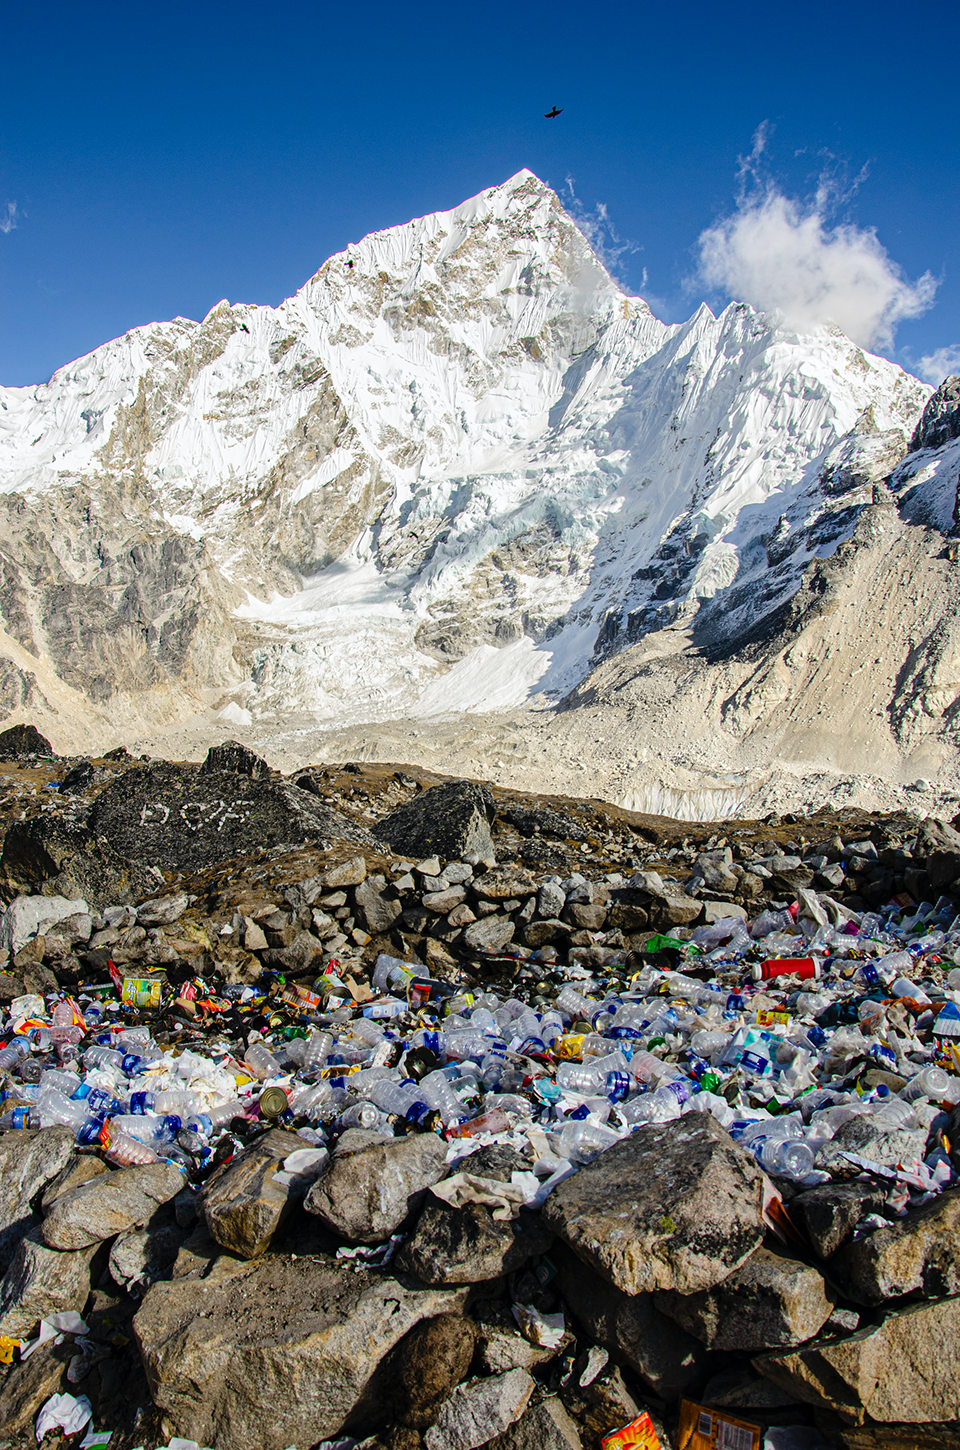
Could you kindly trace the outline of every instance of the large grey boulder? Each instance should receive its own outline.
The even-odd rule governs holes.
[[[121,855],[166,870],[202,870],[210,864],[266,847],[320,839],[368,842],[367,832],[314,796],[285,781],[242,775],[233,770],[202,771],[194,766],[157,762],[128,770],[96,797],[89,823]]]
[[[687,1296],[670,1291],[655,1294],[655,1305],[710,1349],[751,1351],[797,1345],[816,1335],[830,1315],[834,1300],[817,1269],[760,1246],[741,1268],[710,1290]]]
[[[87,904],[83,899],[69,899],[63,896],[19,895],[7,906],[0,918],[0,950],[16,952],[30,939],[58,922],[88,911]]]
[[[0,1273],[7,1269],[19,1240],[39,1221],[32,1208],[37,1196],[64,1168],[73,1153],[75,1136],[66,1127],[50,1127],[37,1132],[11,1131],[0,1136],[0,1184],[3,1190],[0,1196]]]
[[[28,1338],[34,1335],[41,1318],[70,1310],[82,1312],[91,1288],[91,1262],[98,1246],[94,1244],[75,1251],[57,1251],[46,1246],[38,1230],[34,1229],[20,1240],[0,1287],[0,1334],[15,1338]]]
[[[857,1181],[849,1183],[825,1183],[796,1195],[790,1202],[789,1214],[806,1233],[815,1251],[823,1258],[828,1258],[851,1238],[860,1220],[869,1214],[882,1211],[885,1206],[886,1194],[871,1183]]]
[[[387,884],[386,877],[381,874],[374,874],[369,876],[355,888],[355,904],[361,922],[369,933],[378,934],[388,931],[403,911],[403,904],[395,898],[388,897],[383,894]]]
[[[509,1428],[490,1442],[489,1450],[581,1450],[582,1442],[578,1427],[557,1397],[552,1396],[529,1406]]]
[[[558,1285],[570,1312],[596,1343],[605,1347],[622,1363],[629,1367],[662,1399],[671,1400],[691,1391],[703,1377],[705,1355],[702,1346],[676,1322],[657,1308],[654,1296],[647,1294],[629,1295],[600,1276],[568,1250],[552,1255],[559,1268]]]
[[[534,1382],[531,1376],[523,1369],[514,1369],[505,1374],[473,1381],[457,1387],[443,1406],[435,1424],[425,1433],[424,1440],[427,1450],[476,1450],[507,1430],[524,1412],[533,1394]]]
[[[443,861],[464,861],[474,865],[481,863],[493,865],[495,860],[490,824],[494,813],[493,800],[484,788],[470,781],[458,780],[443,783],[415,797],[392,812],[373,829],[373,835],[398,854],[421,860],[435,855]]]
[[[381,1139],[356,1151],[335,1152],[325,1173],[310,1188],[304,1203],[306,1210],[320,1217],[333,1231],[354,1242],[377,1243],[389,1237],[418,1205],[426,1189],[447,1175],[446,1143],[433,1133],[412,1135],[398,1139]]]
[[[294,1259],[273,1255],[233,1266],[225,1275],[160,1281],[149,1290],[132,1324],[154,1401],[181,1437],[216,1446],[258,1445],[259,1450],[282,1450],[291,1444],[310,1445],[339,1433],[357,1406],[383,1358],[420,1320],[463,1310],[466,1290],[414,1290],[387,1276],[310,1257]]]
[[[111,1247],[108,1261],[110,1273],[115,1283],[124,1288],[142,1291],[168,1270],[176,1260],[180,1249],[188,1236],[187,1230],[180,1228],[174,1223],[148,1224],[144,1229],[134,1229],[118,1236]]]
[[[547,1251],[554,1238],[545,1227],[540,1214],[522,1213],[514,1221],[497,1221],[489,1208],[481,1204],[469,1204],[461,1208],[454,1208],[436,1198],[428,1197],[411,1238],[403,1245],[397,1259],[398,1266],[424,1283],[436,1285],[481,1283],[519,1268],[531,1259]]]
[[[253,1258],[266,1251],[291,1206],[291,1186],[275,1181],[275,1175],[285,1158],[305,1145],[295,1133],[274,1128],[260,1137],[247,1149],[217,1169],[204,1186],[197,1202],[211,1236],[221,1247],[246,1259]]]
[[[927,1131],[923,1128],[914,1129],[885,1127],[868,1116],[857,1116],[840,1125],[834,1137],[819,1149],[815,1162],[816,1168],[828,1170],[845,1165],[844,1152],[851,1152],[885,1167],[895,1167],[904,1160],[923,1159],[926,1149]]]
[[[502,914],[490,914],[467,926],[463,935],[464,943],[473,950],[497,952],[501,950],[513,940],[516,928],[510,917]]]
[[[389,1405],[389,1417],[420,1432],[434,1423],[442,1405],[452,1391],[468,1374],[477,1339],[477,1328],[472,1318],[446,1313],[423,1321],[410,1331],[381,1365],[382,1401],[378,1418],[382,1419],[385,1406]]]
[[[77,1250],[102,1241],[148,1221],[161,1203],[169,1201],[183,1187],[184,1177],[179,1167],[167,1162],[121,1169],[99,1176],[59,1196],[53,1203],[39,1230],[44,1243],[49,1247],[60,1250]]]
[[[916,1305],[887,1316],[883,1321],[840,1340],[823,1340],[786,1352],[757,1356],[753,1361],[754,1368],[802,1401],[823,1409],[835,1409],[859,1419],[865,1414],[875,1421],[919,1423],[960,1420],[960,1297]]]
[[[903,1219],[847,1244],[831,1260],[829,1271],[848,1297],[861,1304],[873,1306],[907,1294],[941,1297],[960,1293],[960,1194],[953,1192],[913,1212]]]
[[[759,1245],[764,1233],[761,1212],[762,1175],[754,1159],[735,1143],[711,1115],[689,1114],[675,1123],[643,1126],[556,1187],[541,1212],[546,1225],[600,1274],[629,1295],[670,1288],[686,1295],[713,1287],[742,1265]]]

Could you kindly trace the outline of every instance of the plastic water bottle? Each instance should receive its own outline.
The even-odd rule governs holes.
[[[654,1091],[645,1093],[618,1106],[618,1111],[625,1122],[632,1127],[671,1121],[679,1117],[681,1113],[681,1104],[676,1095],[665,1088],[659,1088]]]
[[[107,1130],[108,1141],[105,1146],[104,1157],[117,1167],[143,1166],[161,1161],[156,1152],[146,1144],[120,1131],[111,1128]]]
[[[567,1122],[558,1135],[558,1156],[582,1163],[588,1162],[613,1144],[619,1141],[619,1135],[614,1131],[601,1124],[593,1122],[589,1118],[579,1121]]]
[[[424,1101],[432,1108],[440,1113],[444,1125],[460,1122],[466,1115],[460,1102],[443,1072],[438,1069],[425,1075],[419,1083],[419,1092]]]
[[[199,1111],[201,1106],[200,1099],[196,1093],[185,1090],[164,1090],[156,1093],[146,1091],[130,1094],[127,1111],[131,1114],[157,1113],[162,1114],[175,1114],[183,1119],[192,1112]]]
[[[182,1119],[175,1115],[160,1116],[151,1114],[119,1114],[111,1119],[111,1131],[115,1131],[154,1147],[174,1142],[183,1125]]]
[[[934,1065],[924,1068],[911,1078],[898,1096],[906,1103],[913,1102],[921,1098],[927,1098],[935,1102],[941,1101],[949,1091],[952,1079],[944,1070]]]
[[[385,1038],[385,1029],[377,1022],[363,1017],[359,1017],[350,1023],[350,1031],[352,1036],[368,1046],[378,1046]]]
[[[85,1102],[68,1099],[61,1093],[54,1090],[42,1094],[38,1104],[38,1115],[42,1128],[57,1125],[68,1127],[76,1134],[85,1128],[96,1118],[88,1108]]]
[[[225,1127],[235,1118],[244,1116],[244,1105],[240,1098],[230,1098],[217,1103],[204,1109],[214,1128]]]
[[[801,1140],[764,1138],[755,1154],[765,1172],[795,1180],[803,1180],[814,1168],[814,1155],[809,1145]]]
[[[415,1124],[423,1123],[432,1111],[429,1106],[421,1097],[417,1085],[410,1083],[403,1084],[388,1080],[383,1080],[373,1084],[370,1094],[370,1100],[387,1114],[403,1118]]]
[[[502,1039],[491,1037],[480,1031],[468,1031],[455,1034],[446,1034],[445,1043],[447,1055],[456,1060],[471,1058],[481,1058],[492,1051],[505,1054],[507,1045]]]
[[[29,1043],[21,1037],[17,1037],[5,1047],[0,1050],[0,1071],[9,1072],[13,1070],[24,1056],[29,1055],[30,1051]]]
[[[83,1081],[77,1088],[72,1096],[73,1100],[84,1105],[85,1110],[91,1115],[100,1116],[111,1116],[122,1111],[122,1105],[110,1090],[91,1086]]]
[[[334,1047],[334,1040],[331,1032],[315,1031],[310,1034],[306,1041],[303,1054],[301,1071],[306,1075],[312,1075],[321,1069]]]
[[[342,1129],[358,1128],[372,1131],[389,1130],[389,1122],[387,1114],[368,1101],[352,1104],[340,1114],[337,1120],[337,1126]]]
[[[450,1128],[448,1136],[452,1138],[472,1137],[508,1131],[512,1126],[510,1118],[502,1109],[497,1108]]]
[[[566,984],[556,998],[556,1005],[566,1014],[574,1018],[583,1018],[589,1020],[590,1014],[598,1005],[577,992],[572,985]]]
[[[41,1073],[40,1082],[41,1091],[48,1090],[55,1090],[70,1098],[74,1096],[81,1084],[81,1080],[78,1074],[61,1068],[50,1068]]]
[[[257,1042],[247,1047],[243,1059],[244,1064],[258,1080],[264,1081],[280,1073],[280,1065],[273,1053],[262,1043]]]

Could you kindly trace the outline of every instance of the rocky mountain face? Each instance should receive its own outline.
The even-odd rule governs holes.
[[[375,754],[377,730],[437,737],[442,721],[493,710],[487,736],[535,701],[524,784],[557,785],[542,771],[573,769],[590,737],[594,788],[642,808],[689,807],[706,771],[736,776],[720,805],[754,802],[772,758],[799,780],[929,776],[944,789],[955,783],[955,526],[960,416],[955,378],[931,398],[925,385],[831,329],[801,337],[739,305],[668,326],[616,286],[554,194],[528,171],[458,207],[369,237],[325,263],[296,296],[275,309],[220,303],[200,324],[183,318],[138,329],[57,372],[46,386],[0,390],[0,715],[30,711],[66,749],[185,726],[219,737],[224,721],[262,742],[285,731],[348,728]]]

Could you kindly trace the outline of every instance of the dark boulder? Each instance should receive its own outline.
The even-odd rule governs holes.
[[[37,755],[50,757],[56,755],[50,743],[33,725],[19,724],[0,732],[0,760],[15,760]]]
[[[266,761],[249,748],[235,741],[226,741],[217,746],[211,747],[199,769],[201,774],[222,772],[249,777],[254,780],[268,779],[271,773]]]
[[[39,817],[12,824],[5,837],[0,865],[0,875],[7,890],[28,895],[61,895],[70,899],[81,898],[96,912],[107,906],[132,902],[156,894],[159,880],[157,873],[135,857],[125,860],[109,843],[87,828],[48,817]]]
[[[494,813],[494,802],[486,789],[470,781],[456,780],[434,787],[397,808],[374,828],[374,835],[397,853],[420,859],[436,856],[442,860],[494,864],[495,858],[490,826]]]
[[[366,843],[370,839],[360,827],[314,797],[281,780],[258,779],[224,770],[204,771],[194,766],[157,762],[127,772],[99,794],[91,813],[91,826],[122,855],[169,869],[196,869],[262,848],[325,839]]]
[[[960,436],[960,376],[954,375],[946,378],[928,400],[912,437],[910,446],[911,452],[923,448],[937,448]]]

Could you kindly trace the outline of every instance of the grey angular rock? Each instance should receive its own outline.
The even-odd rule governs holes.
[[[115,1283],[125,1288],[144,1289],[173,1265],[188,1235],[186,1230],[168,1223],[137,1230],[132,1230],[118,1236],[111,1248],[108,1263],[110,1273]]]
[[[333,889],[345,886],[355,886],[360,884],[365,880],[367,873],[366,862],[363,856],[355,856],[344,862],[330,868],[323,874],[322,881],[324,888]]]
[[[141,903],[137,908],[137,923],[146,928],[157,927],[171,924],[179,919],[190,905],[191,897],[186,893],[180,892],[168,896],[157,898]]]
[[[830,1315],[834,1300],[820,1274],[813,1267],[760,1246],[741,1268],[708,1291],[686,1296],[671,1291],[654,1294],[655,1305],[710,1349],[750,1351],[796,1346],[817,1334]]]
[[[36,727],[30,724],[18,724],[0,732],[0,760],[7,761],[27,758],[33,755],[53,757],[55,753],[48,739],[39,732]]]
[[[303,1205],[307,1211],[318,1216],[334,1231],[355,1242],[378,1243],[389,1237],[418,1205],[426,1189],[447,1176],[446,1143],[433,1133],[423,1133],[396,1139],[382,1138],[356,1152],[336,1150],[323,1175],[311,1186]]]
[[[369,836],[358,826],[314,796],[282,780],[257,779],[227,771],[202,773],[197,767],[159,762],[128,770],[95,798],[89,824],[122,856],[164,869],[203,869],[210,864],[265,847],[322,839],[367,842]]]
[[[671,1400],[692,1390],[702,1378],[705,1361],[704,1348],[677,1323],[658,1309],[654,1296],[647,1294],[627,1294],[600,1276],[568,1250],[551,1254],[559,1269],[558,1281],[561,1293],[572,1314],[595,1342],[605,1347],[637,1374],[661,1398]]]
[[[50,1127],[36,1133],[20,1131],[9,1132],[0,1136],[0,1180],[3,1190],[0,1200],[0,1272],[4,1272],[10,1263],[18,1242],[38,1221],[32,1206],[40,1191],[59,1175],[74,1153],[74,1134],[64,1127]]]
[[[42,1195],[40,1206],[43,1214],[48,1213],[55,1200],[63,1194],[109,1171],[108,1165],[100,1158],[89,1153],[72,1153],[59,1173],[49,1181]]]
[[[260,1450],[282,1450],[291,1444],[308,1445],[339,1433],[363,1397],[382,1359],[420,1320],[462,1310],[466,1291],[412,1290],[389,1276],[309,1257],[296,1259],[272,1255],[232,1267],[223,1277],[185,1278],[159,1282],[149,1290],[132,1324],[154,1400],[180,1436],[215,1446],[257,1445]]]
[[[520,1267],[534,1257],[547,1251],[553,1239],[538,1215],[521,1213],[517,1219],[507,1222],[495,1221],[489,1208],[474,1203],[458,1210],[429,1196],[412,1235],[402,1247],[397,1258],[397,1265],[428,1285],[471,1284],[489,1280]]]
[[[960,435],[960,376],[952,375],[945,379],[927,401],[910,443],[911,450],[940,447]]]
[[[543,883],[539,888],[537,895],[537,913],[541,918],[554,919],[559,917],[564,908],[565,902],[565,893],[559,883],[547,881]]]
[[[848,1297],[870,1307],[907,1294],[936,1298],[960,1293],[960,1195],[953,1191],[911,1213],[905,1218],[849,1243],[838,1251],[830,1262],[829,1271]]]
[[[536,878],[525,868],[512,864],[504,864],[487,871],[473,880],[472,887],[480,899],[500,902],[516,898],[527,898],[537,887]]]
[[[960,1297],[916,1305],[888,1315],[880,1324],[870,1326],[845,1339],[818,1341],[791,1351],[754,1357],[754,1368],[805,1403],[880,1422],[919,1423],[960,1419]]]
[[[423,859],[436,855],[444,860],[463,861],[471,865],[494,864],[495,858],[490,826],[494,811],[492,798],[484,788],[469,781],[460,780],[447,782],[428,790],[397,808],[374,828],[373,835],[396,852],[414,859]]]
[[[230,740],[210,748],[205,759],[199,768],[202,774],[225,772],[248,777],[257,780],[269,778],[271,771],[265,760],[250,749],[235,741]]]
[[[493,914],[481,918],[465,928],[463,938],[466,945],[474,950],[499,951],[512,941],[516,930],[515,924],[507,915]]]
[[[303,1141],[296,1134],[279,1129],[272,1129],[258,1138],[244,1151],[217,1169],[204,1186],[198,1202],[198,1207],[214,1240],[224,1248],[248,1260],[265,1252],[291,1207],[291,1190],[289,1185],[276,1182],[275,1175],[283,1160],[293,1152],[303,1147]]]
[[[121,1169],[99,1176],[61,1195],[54,1201],[39,1230],[44,1243],[51,1248],[62,1250],[77,1250],[110,1238],[150,1219],[158,1206],[174,1197],[184,1185],[184,1175],[178,1167],[166,1162]]]
[[[39,1409],[53,1393],[63,1392],[65,1375],[67,1366],[61,1347],[44,1344],[27,1358],[11,1368],[4,1377],[0,1399],[0,1429],[8,1438],[29,1434],[29,1442],[33,1442],[33,1427]]]
[[[821,1147],[816,1155],[815,1166],[819,1169],[828,1169],[836,1163],[843,1163],[843,1152],[850,1151],[886,1167],[894,1167],[905,1159],[922,1159],[926,1150],[927,1130],[923,1129],[886,1128],[876,1123],[868,1116],[859,1116],[841,1124],[833,1138]]]
[[[643,1126],[555,1188],[541,1211],[546,1225],[600,1274],[630,1295],[665,1288],[688,1294],[713,1287],[739,1267],[759,1245],[763,1235],[761,1208],[762,1176],[756,1163],[709,1115],[691,1113],[675,1123]]]
[[[355,903],[360,920],[369,933],[378,934],[389,930],[400,915],[404,907],[399,900],[382,895],[388,883],[383,875],[375,874],[368,877],[355,888]]]
[[[443,1406],[435,1424],[425,1433],[424,1440],[427,1450],[471,1450],[486,1445],[516,1421],[527,1407],[534,1390],[534,1380],[525,1370],[515,1369],[503,1375],[477,1380],[457,1387]]]
[[[54,895],[21,896],[16,897],[6,908],[0,920],[0,950],[16,952],[30,939],[60,921],[87,910],[86,901]]]
[[[513,1425],[490,1443],[490,1450],[581,1450],[582,1442],[578,1427],[556,1396],[551,1396],[535,1404],[530,1405]]]
[[[90,1292],[92,1263],[98,1244],[69,1253],[50,1249],[43,1240],[38,1229],[34,1229],[20,1240],[0,1287],[0,1334],[15,1338],[28,1338],[33,1336],[42,1317],[69,1310],[82,1311]]]
[[[821,1185],[796,1195],[790,1202],[789,1213],[805,1231],[815,1251],[823,1258],[828,1258],[850,1239],[860,1219],[871,1213],[880,1212],[885,1205],[885,1193],[867,1182],[831,1183]]]
[[[383,1362],[379,1376],[384,1386],[384,1401],[389,1404],[390,1417],[413,1429],[424,1430],[434,1422],[443,1403],[451,1392],[466,1376],[469,1370],[477,1338],[477,1327],[470,1318],[450,1314],[420,1321]]]

